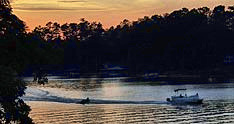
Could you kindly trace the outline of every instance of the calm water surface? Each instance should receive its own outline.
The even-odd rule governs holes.
[[[121,79],[117,78],[118,79],[84,79],[80,80],[74,79],[53,80],[44,86],[35,85],[30,83],[24,98],[31,106],[32,108],[31,116],[36,123],[234,123],[234,84],[230,83],[222,84],[212,84],[186,85],[159,85],[159,82],[125,82]],[[196,106],[186,105],[183,106],[166,104],[165,99],[174,94],[173,90],[179,88],[187,88],[187,94],[194,94],[198,93],[204,100],[204,104]],[[101,102],[103,104],[96,104],[84,105],[76,104],[79,100],[88,97],[92,100],[94,99]],[[112,104],[108,104],[110,101],[119,101]],[[150,101],[150,104],[144,104],[146,101]],[[130,104],[126,104],[129,100]],[[122,103],[121,101],[127,101]],[[134,104],[135,101],[138,104]]]

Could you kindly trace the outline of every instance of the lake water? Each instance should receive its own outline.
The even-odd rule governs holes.
[[[26,100],[32,108],[31,116],[35,121],[37,123],[234,123],[234,83],[209,84],[171,85],[160,85],[160,82],[125,82],[123,78],[94,79],[89,78],[87,79],[54,79],[44,86],[36,85],[38,84],[29,83],[28,89],[26,91],[26,96],[24,96],[24,100]],[[200,97],[204,99],[204,104],[195,106],[189,105],[171,105],[166,102],[166,98],[174,94],[174,90],[179,88],[187,88],[187,95],[199,93]],[[94,104],[84,105],[77,104],[81,99],[89,97]]]

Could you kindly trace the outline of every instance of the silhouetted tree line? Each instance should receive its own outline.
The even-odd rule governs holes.
[[[113,63],[127,65],[131,73],[136,73],[144,71],[157,69],[158,70],[197,70],[207,68],[215,68],[225,65],[224,60],[225,56],[234,54],[234,23],[234,9],[233,5],[225,9],[225,6],[220,5],[211,10],[206,7],[188,10],[186,7],[168,14],[160,15],[153,15],[151,18],[146,16],[135,21],[131,22],[125,19],[118,26],[104,30],[101,23],[93,22],[89,22],[83,19],[78,23],[67,23],[62,25],[50,22],[43,27],[40,26],[35,28],[29,35],[33,43],[37,42],[40,48],[46,48],[49,46],[56,49],[46,51],[41,55],[50,58],[53,62],[63,60],[63,64],[78,64],[81,68],[81,72],[93,72],[104,63]],[[59,58],[54,50],[60,51]]]

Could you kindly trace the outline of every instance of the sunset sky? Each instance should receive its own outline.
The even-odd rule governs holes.
[[[192,8],[196,8],[204,6],[207,6],[213,9],[213,7],[221,4],[227,6],[234,5],[234,0],[13,0],[12,5],[14,14],[15,14],[24,21],[25,21],[27,25],[30,29],[34,29],[34,27],[40,25],[44,26],[49,21],[61,23],[70,22],[79,22],[80,18],[84,18],[90,21],[94,21],[101,22],[105,28],[119,24],[123,19],[127,19],[132,21],[145,16],[150,16],[156,14],[170,13],[171,11],[185,7],[190,9]]]

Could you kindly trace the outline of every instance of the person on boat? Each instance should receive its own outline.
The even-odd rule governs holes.
[[[181,93],[180,95],[181,99],[183,97]]]
[[[81,102],[79,103],[84,105],[85,104],[89,104],[90,102],[90,100],[88,96],[87,98],[80,101]]]
[[[89,97],[87,97],[86,100],[87,103],[91,102],[90,101]]]

